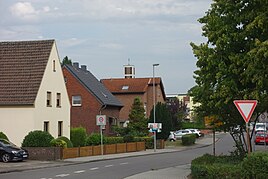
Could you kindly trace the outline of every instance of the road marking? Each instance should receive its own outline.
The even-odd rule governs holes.
[[[94,168],[90,168],[91,172],[93,170],[98,170],[99,168],[100,167],[96,167]]]
[[[125,165],[129,163],[127,162],[123,163],[120,163],[120,165]]]
[[[73,172],[76,174],[83,173],[86,171],[84,170],[79,170],[81,171],[77,171]]]
[[[105,166],[106,168],[111,167],[115,165],[107,165]]]
[[[71,175],[69,174],[60,174],[58,175],[54,176],[56,177],[65,177]]]

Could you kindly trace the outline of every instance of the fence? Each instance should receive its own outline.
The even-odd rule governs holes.
[[[103,154],[113,154],[131,152],[141,151],[145,150],[145,142],[134,142],[132,143],[125,143],[113,144],[109,144],[103,145]],[[62,151],[62,159],[73,158],[79,157],[92,156],[101,155],[101,146],[86,146],[86,147],[66,148],[65,147]]]

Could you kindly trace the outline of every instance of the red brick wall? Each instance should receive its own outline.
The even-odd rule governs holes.
[[[88,134],[92,133],[93,132],[99,132],[100,128],[96,124],[96,115],[100,115],[100,110],[102,106],[99,101],[95,98],[95,96],[90,93],[69,71],[64,68],[63,71],[64,76],[66,80],[66,84],[68,95],[70,100],[70,104],[72,104],[72,96],[76,95],[80,95],[82,99],[82,105],[80,106],[71,106],[71,127],[78,127],[82,126],[82,127],[86,128]],[[120,108],[114,107],[109,107],[109,106],[105,108],[107,109],[102,110],[102,115],[107,115],[107,122],[109,117],[119,118],[119,114]],[[106,127],[104,131],[105,135],[110,133],[110,127],[108,121]]]

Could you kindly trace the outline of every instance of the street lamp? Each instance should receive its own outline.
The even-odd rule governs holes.
[[[155,67],[160,65],[158,64],[153,64],[153,113],[154,127],[155,125],[155,121],[156,123],[155,118],[155,94],[156,96],[155,87]],[[156,130],[154,130],[154,152],[156,152]]]

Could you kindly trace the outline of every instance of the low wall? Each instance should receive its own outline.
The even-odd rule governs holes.
[[[62,159],[62,148],[58,147],[22,147],[25,149],[29,152],[29,159],[32,160],[57,160]]]

